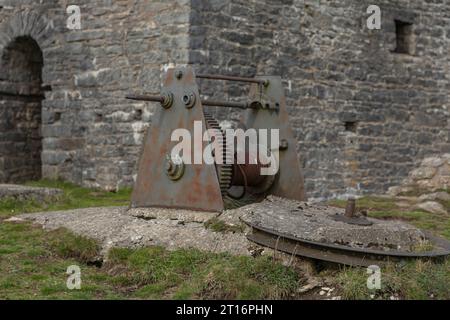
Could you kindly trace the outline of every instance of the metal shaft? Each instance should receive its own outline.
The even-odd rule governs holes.
[[[144,101],[158,102],[163,103],[164,99],[162,96],[150,95],[127,95],[126,98],[127,99],[131,100]]]
[[[199,78],[215,80],[220,80],[231,81],[242,82],[255,83],[265,85],[269,84],[267,80],[251,78],[241,77],[230,76],[220,75],[203,74],[199,74],[195,77]]]
[[[207,100],[202,100],[201,103],[205,106],[227,107],[234,108],[245,109],[250,108],[249,104],[247,103],[234,102]]]
[[[351,218],[355,215],[356,209],[356,200],[353,198],[349,198],[347,202],[347,204],[345,212],[345,216],[349,218]]]
[[[201,102],[203,106],[207,106],[226,107],[244,109],[251,108],[250,103],[232,102],[213,100],[202,100]],[[164,97],[160,96],[152,95],[127,95],[126,98],[131,100],[146,101],[158,102],[163,103],[164,101]]]

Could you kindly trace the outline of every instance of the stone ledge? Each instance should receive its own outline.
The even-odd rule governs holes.
[[[62,195],[63,191],[59,189],[48,188],[34,187],[20,185],[4,184],[0,184],[0,200],[4,199],[11,198],[18,200],[29,200],[42,201],[50,199],[55,198]]]

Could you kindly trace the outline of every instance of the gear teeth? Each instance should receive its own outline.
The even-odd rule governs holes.
[[[233,158],[227,144],[225,134],[218,122],[211,114],[204,110],[203,112],[206,123],[207,129],[219,130],[221,133],[220,138],[218,138],[218,142],[222,144],[223,148],[223,158],[224,164],[216,164],[216,170],[218,175],[219,183],[222,195],[225,196],[227,192],[231,186],[233,173],[233,166],[227,160]]]

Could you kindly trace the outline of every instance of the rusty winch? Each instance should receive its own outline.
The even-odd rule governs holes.
[[[161,94],[156,96],[130,95],[128,99],[157,102],[161,103],[153,119],[153,124],[146,134],[136,183],[132,197],[132,207],[167,207],[219,212],[223,211],[226,199],[240,199],[246,196],[263,198],[269,194],[295,200],[305,200],[303,179],[296,149],[296,141],[290,127],[281,77],[266,77],[248,78],[212,75],[196,75],[191,67],[171,69],[167,72]],[[261,175],[263,164],[245,148],[235,147],[235,141],[227,141],[227,137],[217,121],[205,108],[210,106],[246,109],[241,122],[244,129],[267,130],[277,129],[279,137],[275,147],[278,148],[277,157],[273,159],[277,164],[278,170],[272,174]],[[171,141],[171,136],[175,130],[183,129],[195,136],[195,122],[205,128],[221,132],[215,138],[220,145],[223,160],[212,164],[201,163],[197,164],[184,163],[181,159],[175,159],[171,153],[176,143]],[[248,100],[243,102],[201,100],[197,82],[199,78],[247,83],[251,85]],[[257,155],[271,153],[273,147],[270,141],[263,143],[257,142]],[[204,142],[199,145],[193,144],[191,152],[201,156],[206,146]],[[235,161],[238,157],[244,157],[244,163]],[[241,190],[232,190],[237,188],[241,186]]]
[[[160,95],[129,95],[128,99],[159,102],[151,127],[146,133],[136,182],[131,201],[131,208],[156,207],[221,212],[236,200],[246,214],[240,218],[254,230],[247,238],[258,244],[295,255],[350,265],[368,265],[408,259],[431,259],[447,257],[450,253],[450,243],[405,223],[368,218],[364,211],[357,215],[355,199],[350,199],[345,211],[338,208],[310,204],[305,201],[304,183],[296,147],[297,143],[290,125],[281,77],[271,76],[251,78],[196,74],[191,67],[168,69]],[[243,129],[268,130],[277,130],[277,140],[256,140],[256,154],[246,147],[238,147],[234,136],[230,138],[206,107],[220,107],[244,109],[241,125]],[[214,159],[210,164],[184,161],[181,154],[173,153],[177,141],[173,141],[173,134],[177,129],[194,136],[198,125],[215,133],[214,140],[220,148],[212,150],[211,155]],[[243,82],[251,85],[247,101],[235,102],[201,99],[197,79]],[[199,139],[182,152],[202,155],[209,140]],[[277,170],[270,174],[261,174],[268,163],[262,159],[261,154],[271,154],[270,162],[276,162]]]

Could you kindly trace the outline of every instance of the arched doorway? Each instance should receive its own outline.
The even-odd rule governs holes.
[[[17,183],[41,178],[42,167],[41,162],[42,141],[41,134],[41,103],[44,98],[41,86],[42,80],[43,54],[39,46],[35,40],[27,36],[15,38],[4,50],[0,58],[0,182],[7,183]]]

